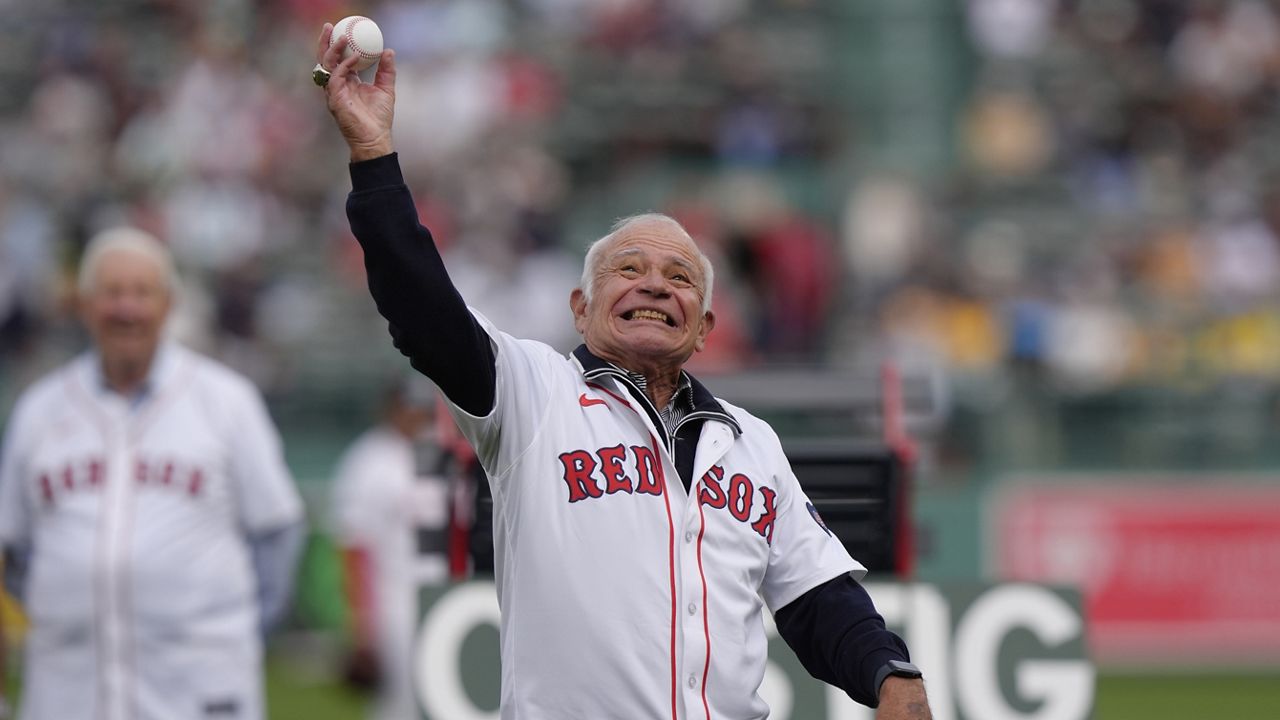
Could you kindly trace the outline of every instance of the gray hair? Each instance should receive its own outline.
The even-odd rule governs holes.
[[[114,252],[129,252],[151,261],[161,272],[166,288],[172,293],[177,290],[177,274],[173,260],[168,248],[153,235],[132,227],[117,227],[101,231],[89,241],[82,256],[77,279],[77,289],[83,297],[94,291],[97,271],[104,256]]]
[[[587,303],[591,301],[597,272],[604,259],[604,250],[624,231],[635,224],[655,222],[669,225],[678,230],[681,235],[687,239],[696,256],[701,267],[703,278],[703,293],[702,312],[706,313],[711,309],[714,280],[714,268],[709,258],[703,253],[683,226],[671,216],[661,213],[649,212],[623,217],[615,222],[608,233],[595,241],[589,246],[584,259],[583,269],[579,287],[583,292]]]

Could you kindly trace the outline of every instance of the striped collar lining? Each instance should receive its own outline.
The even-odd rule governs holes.
[[[741,435],[742,429],[737,421],[721,404],[703,384],[682,369],[679,385],[670,408],[679,408],[676,412],[661,411],[659,415],[666,425],[670,414],[670,427],[674,427],[688,417],[695,416],[705,419],[714,419],[728,424],[736,435]],[[572,356],[582,370],[584,377],[594,380],[607,376],[618,378],[637,391],[640,396],[647,398],[644,392],[647,382],[643,377],[596,356],[583,344],[573,351]]]

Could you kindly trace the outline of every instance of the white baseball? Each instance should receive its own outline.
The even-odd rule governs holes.
[[[348,16],[335,23],[331,37],[331,46],[340,36],[345,35],[348,41],[343,53],[343,60],[356,53],[360,58],[353,67],[357,71],[362,71],[377,62],[384,48],[384,42],[382,32],[375,22],[365,16]]]

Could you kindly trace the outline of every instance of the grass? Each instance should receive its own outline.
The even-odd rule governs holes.
[[[1280,669],[1273,669],[1268,673],[1240,675],[1216,674],[1192,675],[1151,674],[1107,674],[1099,676],[1093,720],[1280,720]],[[266,669],[267,709],[270,720],[367,720],[368,698],[333,680],[321,663],[309,663],[274,655],[268,661]],[[21,685],[12,675],[9,679],[10,698],[15,699]],[[791,718],[795,720],[818,720],[810,718]]]
[[[1269,674],[1245,675],[1103,675],[1099,677],[1094,720],[1280,720],[1280,669]],[[267,672],[269,717],[273,720],[364,720],[366,703],[364,698],[311,671],[278,660],[269,663]]]
[[[273,720],[365,720],[369,703],[367,697],[334,680],[331,673],[326,673],[321,663],[308,664],[269,655],[266,665],[266,695],[267,717]]]
[[[1184,676],[1180,675],[1104,675],[1099,677],[1094,720],[1280,720],[1280,669],[1274,669],[1269,674]]]

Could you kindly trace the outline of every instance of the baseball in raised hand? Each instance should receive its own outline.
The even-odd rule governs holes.
[[[318,65],[317,72],[322,81],[326,71],[328,76],[323,88],[326,95],[328,108],[350,149],[352,163],[389,154],[393,151],[392,134],[395,94],[395,76],[394,51],[387,49],[382,50],[372,84],[362,82],[355,68],[362,59],[358,53],[350,53],[343,58],[349,38],[341,34],[331,43],[334,27],[331,23],[325,23],[318,39],[316,54]]]
[[[374,21],[364,16],[354,15],[344,18],[336,23],[332,32],[330,42],[333,43],[339,37],[345,36],[347,40],[342,59],[353,53],[362,56],[355,66],[356,71],[360,72],[374,65],[379,59],[384,46],[384,39],[380,29]]]

